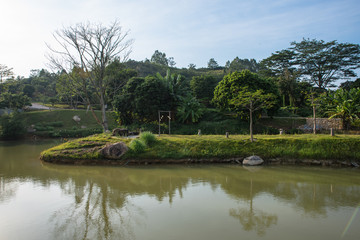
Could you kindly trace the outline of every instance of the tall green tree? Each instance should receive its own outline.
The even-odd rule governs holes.
[[[252,72],[258,72],[259,68],[259,64],[257,63],[255,59],[239,59],[237,56],[229,65],[229,70],[230,72],[246,70],[246,69]]]
[[[357,76],[355,70],[359,68],[360,60],[360,45],[347,43],[339,43],[335,41],[326,42],[322,40],[311,39],[304,39],[300,42],[292,42],[290,48],[277,52],[267,59],[265,60],[273,71],[283,71],[284,68],[293,69],[300,73],[301,78],[310,82],[320,88],[325,89],[333,84],[337,80]]]
[[[234,107],[231,103],[231,100],[235,98],[240,90],[244,87],[248,87],[248,90],[252,92],[260,89],[264,91],[265,94],[270,93],[275,94],[273,95],[278,96],[278,90],[275,83],[268,79],[259,76],[258,74],[250,72],[249,70],[242,70],[244,71],[231,73],[225,76],[218,84],[215,89],[214,94],[213,103],[218,107],[222,109],[226,109],[237,112],[240,112],[244,109],[239,105]],[[274,108],[275,111],[276,104]]]
[[[152,56],[150,61],[153,63],[154,63],[166,66],[170,65],[169,64],[169,62],[167,58],[165,53],[160,52],[159,50],[155,50],[154,54]]]
[[[217,62],[214,58],[210,58],[210,60],[209,60],[207,65],[209,69],[215,69],[219,67],[218,63]]]
[[[128,81],[124,88],[122,93],[115,98],[113,105],[117,113],[119,122],[122,124],[130,124],[135,121],[142,122],[149,122],[157,120],[159,110],[170,111],[173,106],[174,100],[172,95],[167,85],[159,78],[153,76],[149,76],[145,78],[133,78]]]

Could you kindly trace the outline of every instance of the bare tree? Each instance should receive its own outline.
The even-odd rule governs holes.
[[[124,31],[117,20],[107,27],[100,24],[82,23],[56,31],[53,35],[58,46],[54,48],[47,44],[52,53],[48,58],[50,62],[50,66],[55,69],[66,74],[69,81],[77,89],[81,89],[83,93],[83,98],[88,107],[92,112],[94,117],[103,128],[104,132],[108,130],[108,124],[106,114],[106,103],[107,105],[106,88],[108,84],[105,78],[105,68],[116,58],[123,62],[127,60],[131,51],[132,39],[128,39],[129,31]],[[100,121],[94,112],[90,94],[90,89],[94,92],[97,102],[100,106],[102,119]]]

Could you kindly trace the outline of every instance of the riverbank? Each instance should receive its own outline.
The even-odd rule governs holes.
[[[218,135],[204,135],[200,136],[194,135],[164,135],[156,137],[156,141],[150,146],[143,145],[143,150],[137,150],[132,142],[137,141],[141,141],[125,137],[115,137],[108,134],[99,134],[83,138],[72,140],[59,145],[42,152],[40,157],[42,161],[46,162],[66,164],[118,165],[132,164],[187,163],[241,163],[244,158],[251,155],[257,155],[264,159],[266,164],[298,164],[332,166],[350,166],[354,163],[360,164],[360,137],[352,135],[337,135],[333,137],[326,135],[314,135],[310,134],[296,135],[256,135],[256,141],[251,143],[247,135],[233,135],[228,138]],[[122,142],[130,148],[125,154],[116,159],[105,157],[101,150],[106,146],[117,143]]]

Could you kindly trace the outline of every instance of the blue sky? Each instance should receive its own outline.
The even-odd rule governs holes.
[[[232,60],[236,57],[243,58],[253,58],[260,60],[270,56],[273,52],[287,48],[292,41],[300,41],[304,38],[315,38],[320,40],[344,42],[360,44],[360,1],[354,0],[237,0],[133,0],[0,0],[0,63],[13,68],[16,75],[28,77],[31,69],[37,69],[46,68],[47,60],[45,56],[48,51],[45,43],[53,43],[53,31],[81,22],[90,21],[107,25],[117,19],[125,29],[130,29],[130,37],[135,40],[130,58],[136,60],[150,59],[155,50],[165,52],[168,57],[174,57],[177,67],[186,67],[192,62],[198,67],[205,67],[210,58],[214,58],[220,65],[225,65],[226,60]]]

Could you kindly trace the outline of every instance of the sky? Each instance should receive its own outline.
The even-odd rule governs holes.
[[[299,42],[304,38],[360,44],[360,0],[354,0],[172,0],[38,0],[0,0],[0,64],[13,68],[14,75],[28,77],[32,69],[49,69],[46,54],[50,52],[46,44],[52,45],[54,41],[53,33],[58,30],[72,26],[78,23],[100,23],[106,26],[117,20],[125,30],[130,30],[129,38],[134,39],[130,59],[140,61],[150,59],[155,50],[165,53],[167,57],[173,57],[178,68],[187,67],[191,62],[198,67],[206,67],[210,58],[214,58],[221,66],[237,57],[242,58],[253,58],[259,61],[270,56],[274,52],[290,47],[290,42]]]

